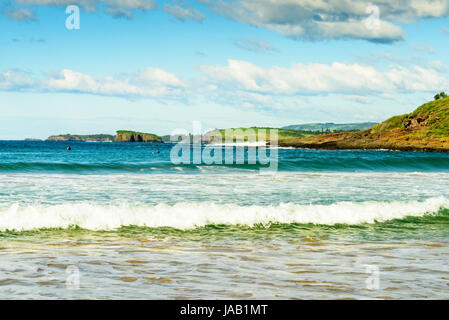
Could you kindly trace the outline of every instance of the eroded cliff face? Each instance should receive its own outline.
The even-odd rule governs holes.
[[[162,138],[154,134],[130,131],[117,131],[117,133],[115,137],[115,142],[162,142]]]

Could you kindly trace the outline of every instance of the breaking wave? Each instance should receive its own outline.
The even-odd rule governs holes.
[[[428,199],[424,201],[392,202],[339,202],[328,205],[302,205],[290,203],[286,203],[274,206],[242,206],[230,204],[198,203],[180,203],[173,205],[162,204],[154,205],[100,205],[85,203],[76,203],[56,205],[40,205],[22,206],[18,204],[0,207],[0,231],[14,230],[19,231],[47,228],[63,228],[78,227],[91,230],[112,230],[127,226],[134,226],[154,228],[169,227],[185,230],[211,225],[242,225],[251,227],[257,225],[268,225],[274,223],[293,224],[291,223],[328,225],[343,224],[354,225],[368,223],[383,222],[394,219],[403,219],[407,217],[419,217],[430,214],[435,214],[443,208],[449,208],[449,199],[439,197]]]

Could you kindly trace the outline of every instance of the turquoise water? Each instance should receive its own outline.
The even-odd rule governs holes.
[[[449,231],[449,154],[384,151],[338,151],[278,149],[278,171],[271,174],[259,174],[264,165],[254,164],[226,165],[172,164],[170,158],[171,144],[117,143],[70,143],[72,151],[66,151],[67,142],[0,141],[0,298],[102,298],[163,299],[180,298],[317,299],[414,298],[448,298],[449,280],[447,263]]]
[[[215,165],[204,165],[198,166],[194,164],[180,165],[173,165],[170,159],[170,154],[173,144],[117,143],[95,143],[69,142],[74,149],[70,152],[63,152],[69,143],[65,142],[54,142],[0,141],[0,173],[92,173],[180,173],[202,173],[204,169]],[[386,150],[374,151],[343,150],[337,151],[327,150],[291,149],[278,149],[279,163],[278,167],[280,171],[307,172],[317,171],[326,172],[334,171],[341,172],[384,171],[399,172],[422,171],[437,172],[441,171],[449,172],[449,155],[444,153],[399,152]],[[237,165],[233,164],[214,168],[218,174],[241,169],[246,172],[256,171],[264,165]]]

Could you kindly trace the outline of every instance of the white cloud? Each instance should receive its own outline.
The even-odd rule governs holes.
[[[122,18],[131,19],[132,17],[133,16],[131,11],[125,9],[119,8],[109,8],[105,9],[105,12],[112,15],[115,18]]]
[[[355,61],[360,64],[373,66],[377,68],[380,67],[387,67],[393,64],[396,67],[400,66],[408,68],[412,68],[415,66],[420,66],[424,68],[434,69],[440,72],[442,72],[444,68],[444,63],[438,60],[431,60],[426,56],[414,54],[415,49],[413,50],[409,50],[408,53],[397,56],[387,52],[381,52],[373,53],[366,55],[354,55]],[[429,46],[427,53],[431,56],[433,49]],[[419,52],[420,51],[426,50],[424,46]]]
[[[121,8],[133,10],[150,10],[156,8],[156,3],[152,0],[75,0],[77,1],[71,0],[14,0],[18,4],[24,5],[43,6],[59,6],[78,5],[90,11],[96,11],[99,5],[105,5],[109,7]]]
[[[184,80],[174,74],[158,68],[149,67],[134,73],[99,77],[66,69],[38,76],[19,70],[10,70],[0,73],[0,91],[76,93],[120,97],[127,99],[136,99],[141,98],[183,101],[202,97],[209,101],[227,106],[284,110],[295,108],[295,101],[314,96],[339,96],[348,101],[367,104],[377,97],[395,99],[400,96],[419,93],[433,93],[449,88],[449,79],[444,76],[444,65],[435,60],[434,66],[423,67],[415,65],[405,66],[392,66],[377,69],[370,65],[335,62],[331,64],[314,63],[310,64],[294,64],[289,67],[272,66],[265,68],[246,61],[228,60],[227,65],[205,65],[199,66],[203,76]]]
[[[210,84],[214,84],[220,89],[229,91],[240,90],[253,93],[273,95],[305,95],[328,94],[333,93],[354,95],[421,91],[433,91],[437,88],[449,86],[449,81],[443,77],[433,68],[427,69],[417,66],[407,68],[400,66],[392,66],[386,71],[379,71],[370,66],[335,62],[330,65],[324,64],[295,64],[288,68],[273,66],[267,69],[255,65],[247,61],[228,60],[228,65],[222,66],[203,65],[200,68],[207,78]]]
[[[150,83],[158,83],[166,86],[179,87],[184,87],[187,85],[182,81],[176,75],[169,73],[162,69],[156,68],[148,67],[145,69],[140,71],[137,78],[139,82]]]
[[[254,52],[263,53],[268,53],[278,51],[276,48],[269,43],[265,41],[260,40],[248,39],[244,38],[235,41],[234,44],[241,49]]]
[[[153,0],[79,0],[73,1],[75,0],[13,0],[14,4],[30,6],[47,6],[64,7],[75,4],[90,12],[96,12],[100,6],[105,6],[105,12],[117,17],[131,18],[134,11],[138,10],[143,11],[152,10],[157,7],[157,3]]]
[[[435,50],[430,46],[426,44],[417,44],[412,46],[412,50],[419,52],[421,52],[429,54],[435,54]]]
[[[272,95],[260,93],[251,92],[235,88],[231,90],[211,84],[212,85],[198,86],[196,93],[215,103],[227,106],[235,107],[239,108],[239,107],[259,109],[263,108],[270,109],[280,109],[284,100],[279,97],[274,98]]]
[[[114,77],[113,76],[101,77],[96,77],[67,69],[61,70],[47,75],[41,78],[36,78],[29,74],[16,70],[10,70],[0,74],[0,90],[9,91],[63,92],[75,92],[87,94],[124,97],[125,98],[150,98],[173,99],[182,99],[185,95],[186,84],[178,77],[161,69],[150,67],[131,75]]]
[[[6,10],[5,9],[4,13],[7,17],[13,20],[22,21],[36,21],[37,19],[33,12],[30,10],[23,8],[18,9]]]
[[[362,104],[368,104],[374,101],[373,100],[371,97],[356,95],[344,95],[344,97],[345,99],[355,101]]]
[[[182,1],[176,1],[176,4],[171,5],[167,3],[164,3],[163,10],[175,18],[180,21],[192,20],[193,21],[202,22],[205,18],[205,17],[202,13],[188,5],[187,5]]]
[[[210,1],[203,1],[219,14],[243,23],[268,29],[296,39],[337,39],[341,38],[364,39],[370,41],[388,43],[403,39],[403,33],[400,27],[393,23],[411,23],[420,18],[436,18],[448,16],[449,12],[449,0],[403,0],[399,1],[379,0],[338,0],[328,1],[306,0],[234,0],[228,1],[212,0]],[[369,9],[374,6],[378,9],[379,15],[377,20],[375,12]],[[377,23],[372,24],[373,18]]]
[[[429,61],[428,65],[436,70],[436,71],[441,72],[445,72],[446,70],[446,68],[443,62],[439,60],[432,60],[430,61]]]
[[[0,73],[0,90],[9,91],[15,91],[34,87],[36,85],[36,81],[34,79],[31,74],[20,70],[13,69]]]

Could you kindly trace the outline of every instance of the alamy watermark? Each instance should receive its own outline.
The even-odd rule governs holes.
[[[70,16],[66,17],[65,25],[68,30],[79,30],[80,28],[80,8],[76,5],[70,5],[66,7],[66,14]]]
[[[214,164],[221,165],[241,165],[245,164],[252,165],[260,165],[259,173],[273,173],[277,171],[278,167],[278,130],[271,128],[247,128],[219,130],[218,129],[210,130],[203,134],[201,128],[201,123],[197,121],[193,123],[193,135],[184,129],[174,130],[170,136],[171,142],[176,142],[170,153],[170,159],[173,164],[203,164],[210,165]]]
[[[358,268],[362,268],[365,270],[365,274],[367,274],[367,278],[365,280],[365,288],[369,290],[379,290],[380,288],[380,270],[379,266],[373,264],[365,263],[362,259],[358,259],[355,263],[356,267]]]
[[[365,11],[367,15],[368,13],[369,15],[365,21],[365,27],[370,30],[375,30],[380,29],[381,24],[380,15],[380,10],[378,6],[374,5],[368,5]]]
[[[67,277],[65,283],[67,289],[70,290],[78,290],[80,287],[80,271],[77,265],[69,265],[66,269],[66,273]]]
[[[58,286],[63,283],[67,290],[78,290],[80,287],[81,274],[78,265],[72,264],[66,266],[64,272],[57,272],[48,266],[36,265],[30,265],[22,262],[2,262],[0,270],[0,277],[13,278],[18,270],[24,272],[36,280],[36,284],[40,286]]]

